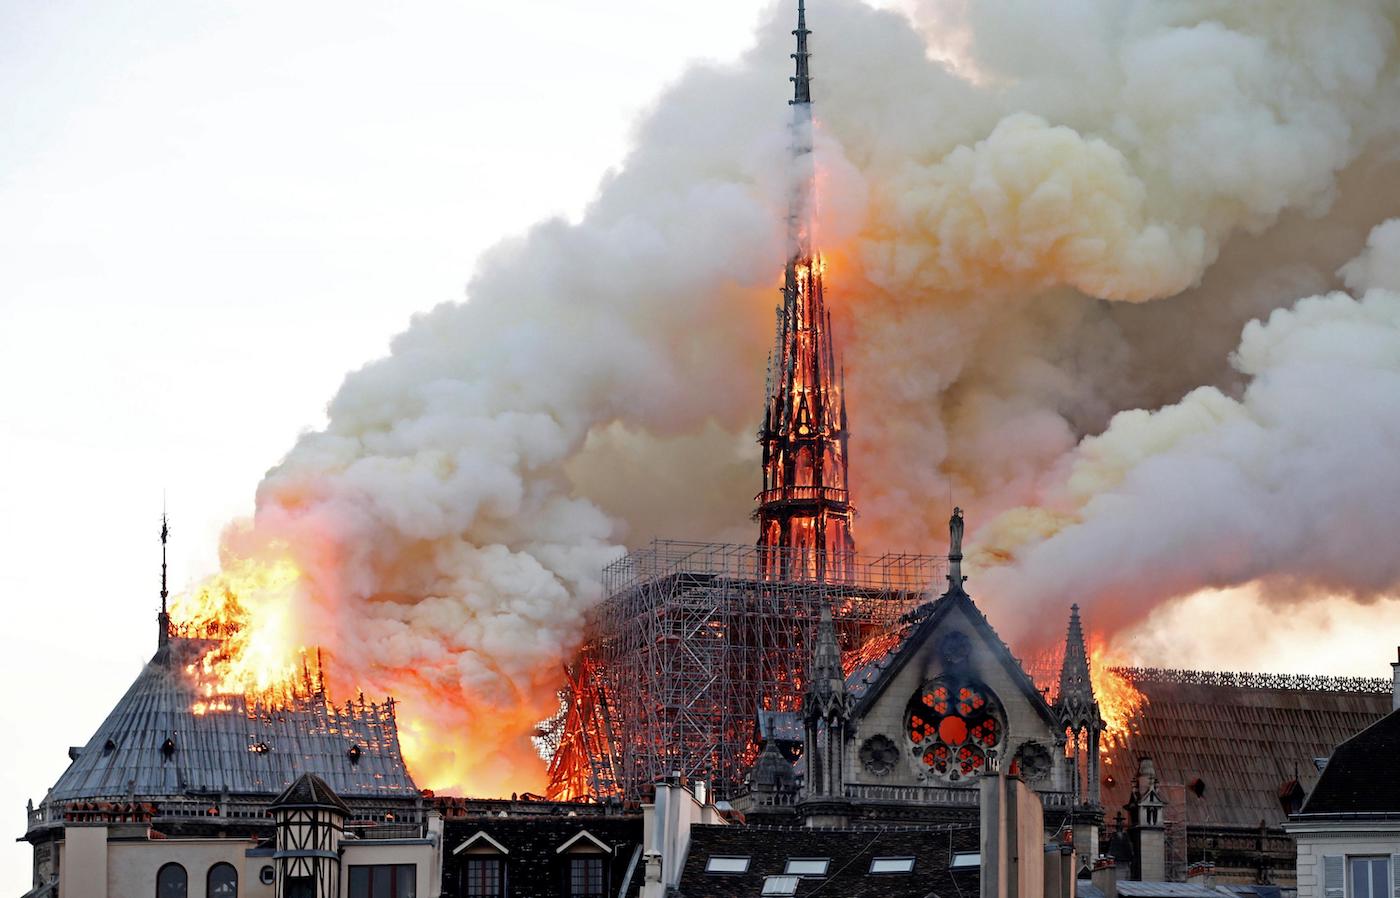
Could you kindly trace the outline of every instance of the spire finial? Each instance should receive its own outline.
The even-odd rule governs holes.
[[[158,649],[162,648],[167,645],[170,634],[170,617],[168,611],[168,584],[167,547],[169,536],[168,516],[165,510],[163,500],[162,521],[160,534],[162,559],[161,560],[161,588],[160,592],[161,602],[160,611],[158,615]]]
[[[161,602],[161,614],[167,614],[168,586],[167,547],[169,535],[168,516],[164,510],[162,516],[162,523],[160,535],[162,551],[161,578],[161,588],[160,592]]]
[[[811,32],[806,28],[805,13],[805,0],[799,0],[797,28],[792,32],[796,37],[796,51],[792,56],[796,63],[796,71],[792,79],[794,86],[794,98],[791,104],[811,104],[810,79],[808,60],[810,55],[808,51],[807,39]]]
[[[947,577],[951,590],[961,590],[966,578],[961,572],[961,563],[963,559],[962,544],[964,529],[964,513],[960,507],[955,507],[949,521],[950,535],[950,546],[948,558],[949,564],[949,573]]]

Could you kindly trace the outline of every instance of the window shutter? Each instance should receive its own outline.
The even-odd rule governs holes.
[[[1344,879],[1344,860],[1342,856],[1325,856],[1322,858],[1323,864],[1323,898],[1345,898]]]
[[[1392,884],[1392,890],[1393,898],[1400,898],[1400,854],[1391,854],[1390,861]]]

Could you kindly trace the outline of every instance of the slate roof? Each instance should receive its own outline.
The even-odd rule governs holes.
[[[1125,740],[1104,747],[1102,802],[1110,819],[1128,800],[1140,755],[1153,758],[1169,820],[1186,822],[1190,827],[1257,828],[1261,820],[1275,828],[1286,821],[1279,788],[1295,779],[1307,790],[1319,779],[1313,759],[1328,756],[1339,743],[1378,720],[1390,710],[1390,694],[1341,688],[1345,684],[1312,678],[1258,677],[1179,671],[1125,670],[1148,701],[1134,721]],[[1190,786],[1200,780],[1200,797]]]
[[[420,794],[402,759],[392,705],[350,704],[340,709],[330,704],[323,693],[313,692],[290,699],[283,708],[250,707],[242,696],[221,696],[218,706],[198,715],[194,709],[200,697],[186,667],[208,645],[204,643],[173,637],[145,667],[45,797],[45,803],[104,800],[162,801],[197,795],[276,796],[305,773],[313,773],[343,799],[363,798],[417,800]]]
[[[948,869],[953,853],[979,851],[979,832],[975,826],[914,828],[816,829],[745,826],[697,825],[691,827],[691,842],[679,889],[682,898],[750,898],[761,894],[766,876],[783,876],[788,859],[830,858],[827,877],[800,878],[795,895],[799,898],[815,893],[846,898],[921,898],[931,893],[944,896],[977,895],[981,876],[977,867],[955,873]],[[710,856],[750,857],[747,872],[740,874],[712,874],[704,872]],[[878,857],[914,857],[912,874],[869,874],[872,859]]]
[[[1212,888],[1202,885],[1181,882],[1139,881],[1124,880],[1117,883],[1118,894],[1123,898],[1222,898],[1222,893]]]
[[[1400,815],[1400,737],[1400,711],[1395,711],[1338,745],[1328,761],[1325,769],[1302,809],[1302,814],[1388,813]]]
[[[504,856],[509,895],[513,898],[556,898],[564,892],[567,858],[557,850],[582,830],[613,848],[608,865],[609,881],[606,886],[607,894],[631,898],[639,895],[645,876],[645,866],[641,858],[643,823],[641,815],[601,816],[584,812],[574,816],[523,814],[506,817],[482,816],[446,821],[444,832],[444,862],[442,895],[465,894],[466,855],[454,851],[477,833],[482,831],[510,852]]]
[[[804,741],[805,735],[801,714],[797,712],[760,709],[756,712],[754,737],[756,742],[765,743],[771,739],[780,743],[800,743]]]

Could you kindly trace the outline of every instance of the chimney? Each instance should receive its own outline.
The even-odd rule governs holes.
[[[1191,864],[1187,872],[1187,883],[1202,886],[1209,889],[1214,889],[1216,884],[1215,873],[1215,865],[1210,862],[1199,862]]]
[[[1393,673],[1393,686],[1392,709],[1394,711],[1400,710],[1400,646],[1397,649],[1397,662],[1392,662],[1391,666]]]
[[[1107,898],[1117,898],[1117,887],[1118,881],[1115,858],[1107,856],[1100,856],[1094,862],[1091,875],[1092,885],[1096,888]]]

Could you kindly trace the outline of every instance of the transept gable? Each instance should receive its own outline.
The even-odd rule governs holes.
[[[912,688],[938,674],[970,661],[984,679],[999,692],[1004,702],[1018,696],[1024,699],[1033,713],[1051,730],[1058,731],[1061,724],[1046,698],[965,591],[958,584],[934,602],[913,613],[907,633],[886,656],[853,672],[847,685],[857,697],[852,719],[858,721],[870,714],[897,680],[905,686],[890,697],[892,701],[903,702]],[[903,675],[912,663],[917,674]],[[995,668],[999,676],[986,669],[989,665]]]

